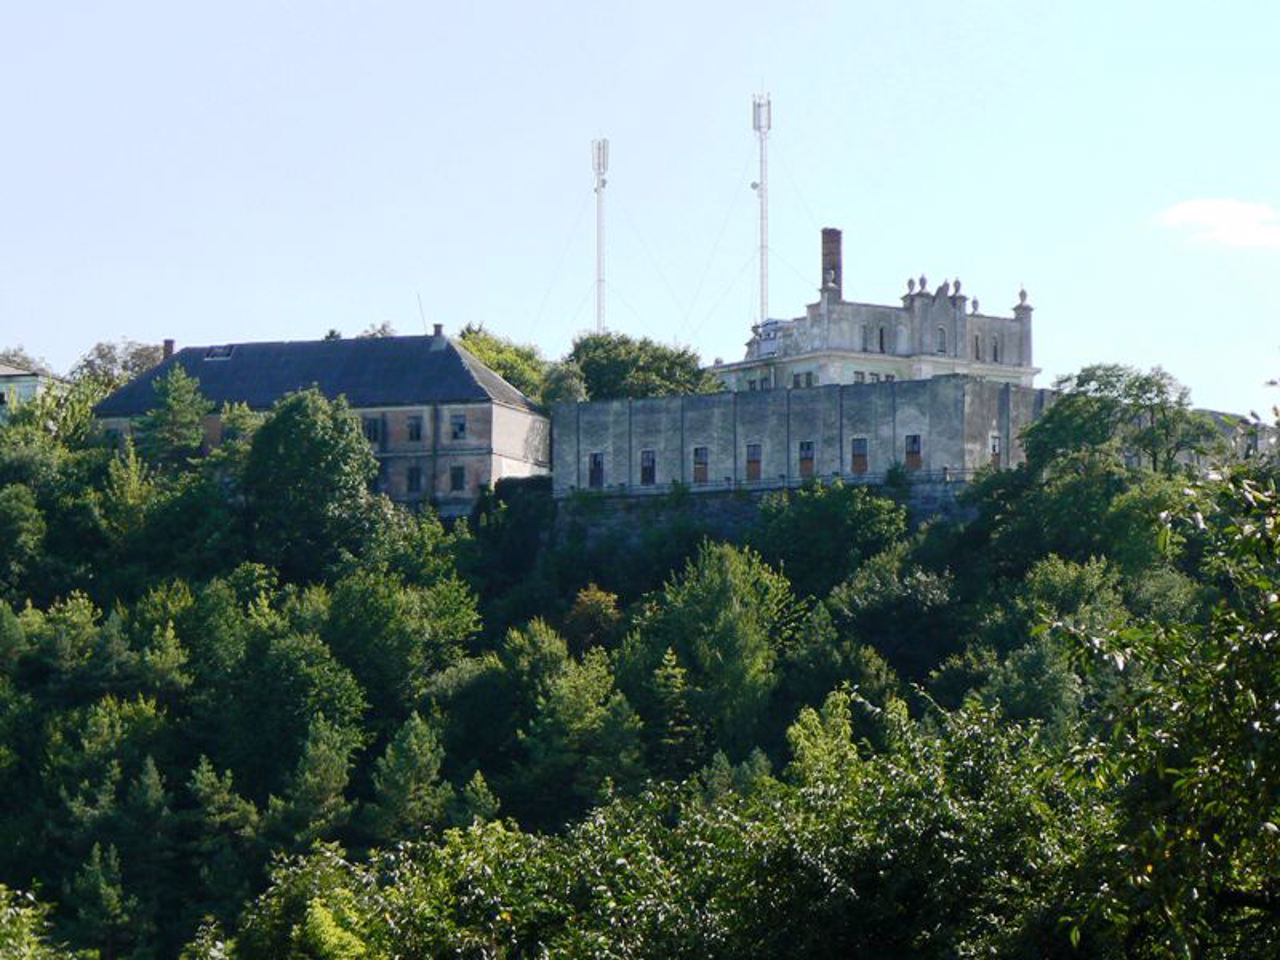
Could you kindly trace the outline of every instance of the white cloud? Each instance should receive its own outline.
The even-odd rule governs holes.
[[[1191,230],[1195,239],[1209,244],[1237,248],[1280,248],[1280,213],[1271,204],[1230,199],[1195,199],[1178,203],[1164,210],[1157,219],[1165,226]]]

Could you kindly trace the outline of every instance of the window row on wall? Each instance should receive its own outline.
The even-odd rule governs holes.
[[[381,446],[398,440],[410,443],[419,443],[423,441],[423,419],[421,415],[414,414],[403,418],[403,436],[399,438],[392,437],[388,422],[382,415],[366,415],[362,417],[362,426],[364,434],[371,444]],[[448,437],[454,441],[466,440],[468,435],[468,419],[466,413],[456,413],[449,416]]]
[[[403,486],[397,489],[392,482],[393,466],[383,463],[378,480],[379,489],[394,497],[401,490],[410,497],[415,497],[429,491],[427,487],[427,475],[422,466],[418,464],[409,464],[403,471]],[[462,493],[467,491],[467,468],[463,465],[451,465],[448,471],[448,491],[452,493]]]
[[[854,371],[852,375],[854,383],[867,383],[894,382],[896,378],[894,374],[862,371]],[[819,378],[815,372],[810,371],[801,373],[792,373],[791,387],[796,389],[816,386],[820,385]],[[771,388],[769,377],[762,377],[758,379],[748,379],[746,383],[748,391],[767,390]]]
[[[868,437],[853,437],[849,448],[848,473],[857,476],[871,473],[870,445]],[[708,446],[694,445],[691,452],[690,477],[693,485],[700,486],[716,482],[710,475],[710,450]],[[766,479],[763,475],[763,445],[759,443],[746,443],[744,450],[744,470],[742,479],[749,483],[761,482]],[[795,449],[797,469],[795,474],[804,479],[816,476],[816,443],[812,440],[799,440]],[[909,471],[917,471],[923,468],[923,443],[921,434],[908,434],[904,439],[902,464]],[[639,486],[655,486],[659,483],[657,451],[653,449],[641,449]],[[588,453],[588,488],[602,490],[609,481],[606,475],[604,454],[601,450]],[[735,478],[725,477],[730,482]]]

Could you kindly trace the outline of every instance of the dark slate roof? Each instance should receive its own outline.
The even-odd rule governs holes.
[[[143,415],[157,404],[153,384],[177,365],[199,381],[201,393],[219,407],[224,403],[244,403],[254,409],[267,409],[285,394],[315,385],[330,399],[344,395],[352,407],[404,406],[440,403],[490,401],[524,409],[534,408],[530,400],[460,346],[444,337],[402,336],[313,341],[253,343],[184,348],[107,397],[94,409],[98,417],[133,417]]]

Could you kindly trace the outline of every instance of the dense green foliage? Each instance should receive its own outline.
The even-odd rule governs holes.
[[[89,416],[95,377],[22,408],[0,431],[0,954],[46,958],[93,950],[99,958],[912,956],[1273,957],[1280,947],[1280,503],[1273,460],[1224,461],[1215,475],[1190,475],[1180,464],[1211,452],[1174,386],[1101,367],[1087,372],[1027,437],[1030,464],[973,483],[966,519],[912,526],[902,505],[867,488],[830,483],[767,498],[737,543],[707,538],[685,493],[639,508],[630,531],[590,525],[591,501],[559,507],[539,483],[507,484],[483,498],[470,522],[446,530],[430,512],[412,515],[369,492],[376,463],[346,406],[304,390],[262,415],[227,408],[221,446],[201,453],[199,385],[173,377],[132,443],[96,435]]]

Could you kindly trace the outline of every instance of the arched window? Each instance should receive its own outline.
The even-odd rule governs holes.
[[[938,326],[936,333],[936,342],[935,349],[938,354],[945,354],[947,350],[946,337],[946,331],[944,327]]]
[[[973,358],[980,361],[982,357],[980,337],[976,334],[973,339]]]
[[[886,352],[886,332],[884,327],[879,327],[878,340],[879,352],[883,353]]]
[[[1000,348],[998,336],[992,336],[991,353],[991,358],[993,363],[999,363],[1000,359],[999,352]]]

